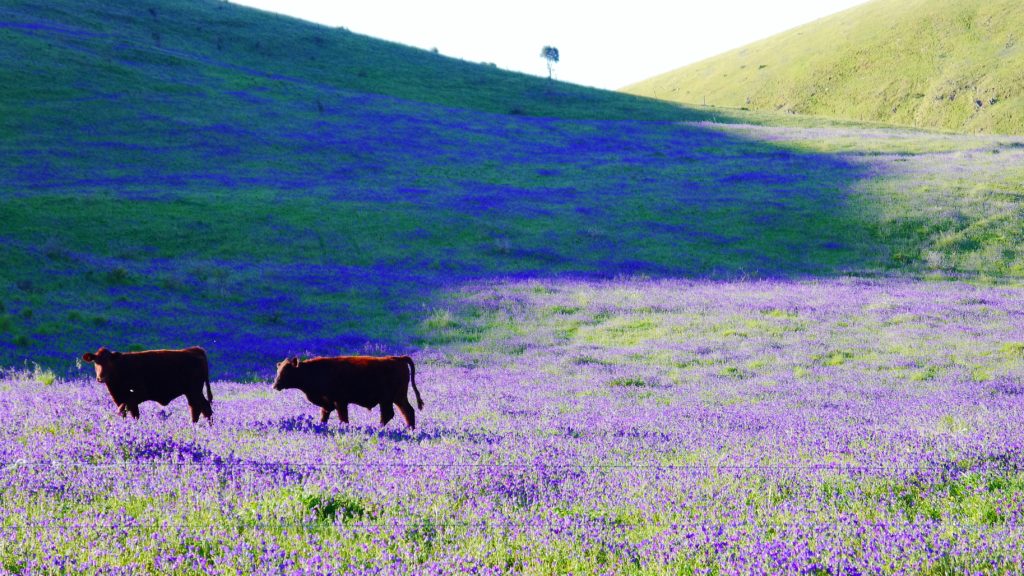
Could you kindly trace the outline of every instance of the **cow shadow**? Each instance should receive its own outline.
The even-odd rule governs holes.
[[[390,422],[384,429],[377,424],[352,424],[342,425],[333,420],[320,424],[319,419],[307,414],[301,414],[250,424],[250,428],[258,432],[275,431],[286,433],[296,433],[320,436],[356,435],[368,437],[372,436],[392,442],[411,442],[415,443],[435,440],[445,437],[464,434],[462,432],[451,428],[423,428],[411,430],[404,426],[404,422]]]
[[[367,436],[375,436],[380,439],[395,442],[408,442],[412,443],[427,442],[444,438],[455,439],[461,444],[470,444],[493,445],[501,442],[506,439],[501,435],[495,432],[443,426],[423,426],[414,430],[404,427],[393,427],[390,423],[387,427],[381,428],[377,425],[351,425],[338,429],[339,433],[352,434],[359,434]]]
[[[254,431],[261,432],[275,431],[289,433],[299,433],[323,436],[333,435],[333,431],[330,427],[330,423],[321,423],[308,414],[300,414],[270,420],[260,421],[250,423],[247,427]]]
[[[410,429],[406,427],[394,428],[390,424],[386,427],[382,428],[370,425],[350,426],[340,428],[338,432],[348,434],[361,434],[374,437],[391,442],[404,442],[413,443],[428,442],[452,435],[452,431],[435,428],[427,429]]]

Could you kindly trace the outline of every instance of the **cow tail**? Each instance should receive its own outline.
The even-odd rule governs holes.
[[[212,390],[210,385],[209,370],[208,361],[204,354],[203,358],[204,366],[204,379],[206,390],[207,395],[207,399],[212,405],[213,397]]]
[[[412,387],[415,394],[419,409],[422,410],[424,406],[424,402],[423,402],[415,382],[415,365],[410,356],[403,356],[402,359],[410,366],[410,378]]]

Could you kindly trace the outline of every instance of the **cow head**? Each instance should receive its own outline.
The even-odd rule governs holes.
[[[277,372],[273,387],[274,390],[283,390],[296,387],[298,385],[295,379],[297,375],[297,369],[299,365],[299,361],[297,357],[293,357],[280,362],[277,366]]]
[[[96,353],[86,353],[82,356],[82,360],[89,363],[93,363],[98,381],[104,383],[108,383],[114,374],[115,370],[113,359],[120,355],[119,353],[113,352],[102,346]]]

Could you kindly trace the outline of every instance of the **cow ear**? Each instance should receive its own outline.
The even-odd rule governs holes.
[[[298,367],[299,363],[299,361],[297,357],[291,357],[288,362],[294,367]]]
[[[91,363],[95,361],[96,357],[93,353],[86,353],[82,355],[82,360],[86,362]]]

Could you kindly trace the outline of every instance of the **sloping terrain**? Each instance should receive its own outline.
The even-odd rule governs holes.
[[[37,362],[76,374],[75,358],[102,345],[123,349],[204,345],[216,377],[264,374],[286,354],[353,352],[445,344],[427,335],[450,322],[437,298],[469,281],[508,277],[799,277],[875,273],[1021,275],[1019,186],[1024,145],[1017,139],[974,139],[851,128],[762,128],[689,121],[720,115],[510,73],[218,2],[16,2],[0,9],[3,66],[0,93],[0,366]],[[972,158],[970,171],[935,171],[958,158]]]
[[[395,96],[405,99],[507,114],[568,117],[650,119],[707,119],[707,113],[514,73],[336,29],[214,0],[175,2],[169,0],[96,2],[88,0],[17,0],[0,7],[0,32],[5,40],[0,52],[4,62],[18,63],[0,70],[4,110],[14,111],[28,99],[50,103],[69,102],[87,118],[97,118],[90,100],[112,98],[123,103],[144,102],[158,110],[160,105],[150,97],[154,92],[170,96],[216,99],[228,91],[261,90],[269,85],[278,86],[300,111],[313,113],[329,105],[333,90],[339,89]],[[228,114],[222,107],[234,103],[228,98],[197,111],[195,115]]]
[[[1024,13],[1018,0],[876,0],[726,53],[631,85],[623,91],[677,102],[874,121],[966,132],[1021,134],[1024,130],[1024,53],[1023,45]]]

